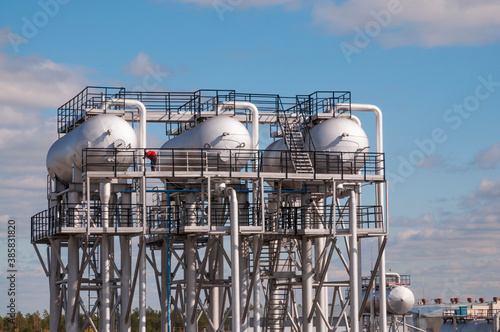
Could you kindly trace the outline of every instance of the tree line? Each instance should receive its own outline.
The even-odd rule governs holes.
[[[44,310],[42,314],[38,311],[31,313],[24,314],[17,311],[15,320],[8,315],[4,317],[0,317],[0,332],[49,332],[49,324],[50,316],[47,310]],[[161,330],[161,311],[148,307],[146,310],[146,328],[147,332],[155,332]],[[171,328],[172,332],[184,331],[184,326],[181,318],[179,312],[171,311]],[[131,314],[131,330],[136,332],[139,328],[139,311],[136,307]],[[198,322],[198,331],[209,331],[208,322],[203,312]],[[85,325],[86,318],[82,313],[79,318],[81,328]],[[65,331],[65,318],[63,314],[59,331]],[[99,317],[95,315],[91,318],[96,326],[99,324]],[[93,331],[92,327],[87,327],[85,331]],[[114,331],[118,331],[117,323]]]

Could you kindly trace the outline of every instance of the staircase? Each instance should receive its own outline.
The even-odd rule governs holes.
[[[289,289],[286,285],[277,283],[276,279],[270,280],[269,299],[266,317],[266,321],[265,330],[271,332],[276,332],[283,331],[287,317],[287,309]]]
[[[286,144],[290,152],[290,157],[296,173],[313,173],[314,169],[309,154],[306,152],[303,135],[300,129],[300,118],[286,117],[286,115],[281,115],[278,117]]]

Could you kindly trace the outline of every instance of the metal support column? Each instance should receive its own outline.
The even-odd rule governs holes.
[[[168,298],[168,275],[169,271],[168,260],[169,259],[168,254],[168,243],[165,238],[162,243],[161,252],[161,289],[160,287],[161,295],[160,301],[161,321],[161,332],[168,332],[168,313],[169,309],[168,304],[169,303]]]
[[[312,252],[312,240],[308,238],[304,237],[302,241],[302,302],[303,332],[313,332],[313,320],[309,321],[308,318],[310,312],[312,308],[313,294],[312,295],[313,285],[313,275]]]
[[[121,236],[120,239],[121,267],[121,275],[120,308],[120,331],[127,332],[131,331],[131,319],[126,319],[127,306],[131,295],[131,258],[132,254],[131,245],[131,240],[126,236]]]
[[[192,321],[193,314],[196,318],[196,307],[197,309],[196,300],[196,240],[194,236],[187,236],[185,242],[185,260],[186,264],[185,277],[186,288],[185,301],[186,308],[185,309],[186,317],[186,321],[185,332],[197,332],[197,320]]]
[[[50,249],[49,279],[50,299],[50,316],[49,323],[51,331],[58,331],[60,326],[61,321],[61,317],[60,315],[62,302],[61,296],[60,285],[58,282],[60,278],[60,265],[58,259],[59,254],[60,256],[60,250],[61,240],[53,240]]]
[[[68,261],[67,268],[68,272],[67,279],[68,280],[67,287],[66,319],[66,332],[75,332],[79,331],[78,323],[79,323],[78,309],[73,322],[71,320],[74,306],[79,306],[79,302],[77,296],[78,281],[79,269],[79,245],[77,236],[71,235],[68,240]]]

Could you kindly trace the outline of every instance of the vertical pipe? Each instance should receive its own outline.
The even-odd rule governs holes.
[[[249,242],[240,241],[240,260],[241,298],[241,307],[244,308],[249,298],[250,263]],[[246,193],[237,193],[237,201],[245,204],[237,204],[238,225],[248,225],[249,218],[248,217],[249,211],[247,195]],[[241,328],[244,331],[248,331],[249,325],[249,315],[246,315],[247,319],[242,323]],[[239,205],[244,205],[240,209]]]
[[[261,313],[260,305],[261,307],[260,298],[260,269],[258,265],[257,266],[253,265],[253,273],[255,274],[254,278],[255,282],[253,290],[254,319],[253,323],[254,325],[254,332],[261,332],[261,325],[260,321]],[[258,252],[259,248],[259,235],[254,235],[254,240],[253,249],[254,255]]]
[[[104,182],[100,182],[100,197],[102,214],[101,214],[104,233],[102,236],[100,248],[101,258],[101,283],[100,306],[100,322],[99,327],[101,331],[110,331],[111,294],[110,289],[110,270],[109,237],[106,233],[109,225],[109,203],[111,196],[111,182],[108,180]]]
[[[71,318],[73,311],[74,306],[79,306],[79,302],[77,296],[78,281],[79,259],[79,246],[78,239],[75,235],[71,235],[68,240],[68,263],[67,267],[68,273],[67,295],[66,312],[66,331],[71,332],[75,332],[79,331],[78,325],[79,321],[79,317],[78,310],[75,316],[74,322],[71,322]]]
[[[121,235],[120,239],[121,278],[120,293],[120,331],[125,331],[127,332],[131,330],[131,319],[126,320],[126,315],[127,307],[131,294],[131,261],[132,251],[130,238],[126,235]],[[121,212],[120,225],[118,226],[125,227],[132,224],[131,216],[131,193],[121,193]]]
[[[312,243],[311,239],[304,237],[302,241],[302,302],[303,332],[313,332],[313,321],[310,321],[307,319],[312,308],[313,294],[312,296],[313,280],[312,251]]]
[[[185,277],[186,281],[185,298],[185,303],[186,321],[185,325],[186,327],[185,332],[197,332],[197,319],[193,323],[191,320],[193,314],[196,310],[197,306],[196,305],[196,245],[194,236],[187,236],[185,242],[185,260],[186,264]]]
[[[379,272],[379,301],[380,305],[379,312],[379,324],[380,332],[387,332],[387,299],[386,292],[387,294],[386,285],[386,280],[385,257],[385,251],[380,255]],[[378,240],[379,251],[383,242],[383,238],[381,235]]]
[[[186,194],[185,203],[185,219],[186,217],[185,224],[187,226],[196,226],[196,194],[191,192]]]
[[[250,270],[249,261],[249,254],[248,250],[249,250],[248,246],[241,246],[240,255],[240,267],[241,289],[240,288],[241,296],[241,307],[244,308],[249,298],[248,290],[250,277],[249,268]],[[241,327],[243,331],[248,331],[249,325],[249,317],[247,314],[247,318],[243,323],[242,321]]]
[[[49,321],[50,331],[58,331],[60,326],[61,318],[61,301],[60,284],[56,282],[59,281],[60,277],[60,265],[58,259],[59,254],[60,256],[60,250],[61,240],[53,240],[50,249],[49,281],[50,297],[50,316]]]
[[[326,332],[327,328],[326,324],[321,317],[320,310],[324,313],[328,312],[328,297],[327,288],[324,287],[322,290],[316,290],[321,293],[318,298],[318,308],[316,311],[316,332]],[[324,250],[325,249],[326,239],[325,237],[320,237],[315,240],[315,254],[316,278],[319,277],[320,275],[319,271],[321,271],[328,262],[326,262],[326,258],[324,255],[322,260],[320,257]],[[324,212],[324,200],[317,200],[317,212],[322,214],[322,218],[317,216],[316,228],[320,229],[324,229],[323,220],[326,220],[326,215],[322,212]],[[316,281],[319,285],[320,280],[316,279]],[[326,276],[325,279],[326,282]]]
[[[232,288],[232,332],[239,332],[241,327],[241,323],[240,288],[240,268],[239,260],[240,256],[239,237],[238,210],[238,201],[236,191],[232,188],[228,188],[228,193],[231,198],[230,206],[231,232],[230,236],[231,242],[231,266]]]
[[[100,306],[100,316],[99,329],[103,332],[110,331],[110,289],[110,282],[109,278],[110,270],[109,245],[109,238],[107,234],[103,234],[101,241],[100,249],[101,257],[101,283]]]
[[[142,246],[141,255],[138,259],[139,259],[138,264],[140,264],[139,273],[139,332],[146,332],[146,241],[145,236],[143,233],[140,237],[140,245]],[[145,223],[145,216],[144,221]]]
[[[77,296],[79,265],[79,247],[78,238],[72,234],[68,239],[68,262],[67,266],[68,274],[67,294],[66,313],[73,313],[74,306],[79,306],[79,302]],[[66,314],[66,331],[78,331],[79,314],[78,309],[73,323],[71,320],[71,314]],[[70,207],[76,207],[79,202],[78,193],[79,192],[71,191],[68,194],[68,202]]]
[[[111,183],[108,179],[104,182],[100,182],[100,196],[102,213],[101,215],[102,221],[102,225],[104,229],[105,233],[106,232],[109,226],[109,204],[111,196]]]
[[[210,327],[208,332],[216,332],[220,324],[220,315],[221,315],[219,287],[211,287],[209,291],[209,301],[210,299],[209,314],[210,318],[213,323],[215,330]],[[216,282],[214,281],[220,279],[219,270],[219,252],[218,245],[215,245],[212,249],[210,253],[209,260],[209,281]]]
[[[168,303],[168,275],[169,271],[168,262],[168,243],[165,238],[162,243],[161,252],[161,300],[160,304],[161,316],[161,332],[168,332],[168,310],[169,312]]]
[[[129,332],[131,331],[131,319],[126,320],[127,307],[131,294],[130,295],[131,289],[131,240],[126,236],[120,236],[121,269],[121,276],[120,309],[120,331]]]
[[[359,291],[358,268],[358,263],[357,218],[357,198],[356,191],[354,188],[350,190],[349,207],[349,219],[350,241],[350,291],[350,316],[351,332],[360,332],[359,325]]]

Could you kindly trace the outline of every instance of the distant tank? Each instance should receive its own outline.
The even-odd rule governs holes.
[[[439,332],[455,332],[453,331],[460,332],[496,332],[494,328],[495,323],[490,321],[484,320],[472,320],[468,321],[462,322],[457,322],[455,331],[453,322],[447,322],[442,325]]]
[[[75,129],[59,139],[51,147],[47,155],[46,164],[50,176],[66,183],[71,183],[73,180],[73,169],[81,174],[82,168],[82,157],[83,149],[87,148],[118,149],[123,150],[137,148],[137,138],[134,129],[123,119],[114,115],[102,114],[90,118]],[[86,158],[87,165],[97,170],[110,170],[116,168],[116,170],[125,170],[133,163],[133,152],[121,153],[114,153],[114,151],[108,151],[102,150],[94,153],[92,157]]]
[[[404,314],[411,310],[414,306],[415,300],[413,292],[409,288],[402,286],[397,286],[391,289],[387,289],[386,293],[387,305],[387,312],[391,314],[395,314],[399,315]],[[372,294],[370,294],[367,302],[364,308],[363,307],[364,312],[370,312],[370,308],[372,299]],[[379,310],[379,292],[378,289],[375,293],[375,309],[377,313]],[[363,294],[364,297],[364,291]]]
[[[168,171],[172,170],[183,171],[193,171],[202,169],[215,171],[229,170],[229,166],[232,165],[232,171],[240,171],[248,162],[251,155],[252,143],[250,135],[246,127],[237,120],[228,116],[217,116],[208,119],[178,136],[168,141],[162,145],[159,157],[159,167],[160,171]],[[203,148],[203,154],[199,150]]]

